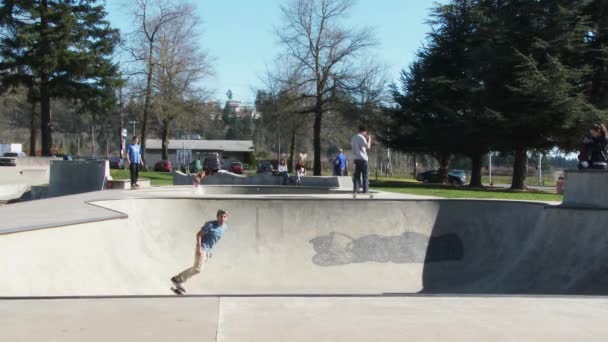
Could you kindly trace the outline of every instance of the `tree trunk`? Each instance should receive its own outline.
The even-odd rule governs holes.
[[[164,121],[163,123],[162,136],[162,160],[167,160],[169,159],[169,155],[168,151],[169,143],[168,137],[169,133],[169,122]]]
[[[294,167],[294,163],[293,163],[295,155],[296,135],[297,129],[294,127],[292,130],[292,134],[291,138],[290,147],[289,157],[288,164],[289,172],[293,173]]]
[[[475,153],[470,156],[472,165],[471,175],[470,179],[469,186],[470,187],[478,188],[483,186],[482,181],[482,163],[483,153]]]
[[[41,150],[42,156],[51,156],[52,151],[51,151],[53,142],[52,141],[52,128],[51,119],[50,96],[47,81],[42,81],[40,89],[40,105],[41,113],[40,117],[41,131]]]
[[[40,86],[40,107],[41,113],[40,117],[41,127],[41,148],[42,156],[51,156],[52,140],[51,110],[50,105],[49,78],[49,74],[46,70],[46,66],[43,66],[39,72]],[[47,16],[48,8],[47,0],[41,0],[40,5],[40,21],[41,43],[41,50],[48,52],[51,47],[48,37],[48,20]]]
[[[518,149],[515,153],[514,163],[513,170],[513,175],[511,189],[514,190],[525,190],[526,166],[527,158],[527,154],[525,149]]]
[[[314,148],[314,155],[313,176],[321,176],[322,167],[321,166],[321,132],[322,116],[322,112],[318,108],[315,114],[314,129],[314,136],[313,140]]]
[[[439,163],[439,170],[438,170],[440,178],[442,179],[442,183],[446,183],[448,180],[448,175],[452,157],[452,155],[448,153],[441,153],[437,158],[437,159]]]
[[[32,156],[36,156],[37,135],[36,120],[36,102],[32,94],[30,101],[31,101],[30,126],[30,146],[29,155]]]
[[[143,119],[142,126],[142,130],[140,142],[141,146],[141,153],[142,159],[145,155],[146,148],[147,130],[147,126],[151,95],[152,91],[153,63],[153,43],[151,40],[149,43],[148,70],[146,85],[146,91],[144,101]]]

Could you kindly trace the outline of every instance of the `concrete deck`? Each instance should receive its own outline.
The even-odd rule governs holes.
[[[372,341],[398,342],[407,341],[492,341],[496,342],[509,341],[533,342],[552,341],[605,341],[608,337],[605,320],[608,315],[608,299],[588,297],[556,298],[514,297],[415,297],[366,298],[238,297],[128,298],[38,300],[0,300],[0,317],[3,317],[0,338],[7,341],[52,341],[73,342],[192,341],[204,342],[271,341],[290,341],[294,342],[329,341],[367,342]]]

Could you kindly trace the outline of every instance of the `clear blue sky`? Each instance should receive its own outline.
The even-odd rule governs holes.
[[[236,100],[252,102],[255,97],[253,90],[260,85],[259,79],[280,49],[273,31],[274,27],[280,24],[280,8],[281,0],[196,0],[197,10],[203,22],[203,35],[200,43],[215,59],[215,77],[208,80],[206,86],[215,90],[216,99],[224,100],[226,91],[231,88]],[[380,44],[375,53],[387,67],[392,78],[396,79],[402,69],[408,66],[424,39],[429,28],[426,22],[429,12],[435,1],[429,0],[358,0],[349,19],[350,24],[372,26],[376,31]],[[132,30],[131,18],[126,14],[125,5],[131,3],[131,0],[106,0],[107,8],[113,25],[127,32]]]

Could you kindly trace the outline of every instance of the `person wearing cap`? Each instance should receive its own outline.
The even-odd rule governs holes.
[[[186,291],[182,285],[191,278],[201,272],[204,263],[208,261],[211,256],[211,252],[213,248],[223,236],[228,227],[226,223],[228,216],[227,211],[221,209],[217,211],[216,220],[206,222],[196,234],[196,244],[194,265],[171,278],[171,280],[177,290],[182,293]]]

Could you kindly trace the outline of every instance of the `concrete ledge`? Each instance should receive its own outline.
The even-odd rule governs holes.
[[[269,174],[258,174],[254,176],[249,176],[239,175],[228,172],[221,172],[204,178],[203,184],[208,185],[248,185],[271,186],[282,186],[282,177]],[[352,178],[348,177],[325,176],[302,176],[300,185],[308,187],[319,187],[336,189],[352,189]],[[194,176],[185,174],[178,171],[173,171],[173,185],[192,185]],[[296,181],[296,176],[291,175],[289,185],[295,185]]]
[[[566,179],[563,206],[566,207],[589,208],[608,208],[608,171],[600,170],[568,170],[566,173]]]
[[[117,190],[115,189],[124,190],[130,190],[131,188],[131,183],[130,179],[122,179],[118,180],[107,180],[105,185],[105,189],[112,189]],[[140,187],[141,188],[150,188],[151,186],[151,181],[148,179],[139,179],[137,183]]]

